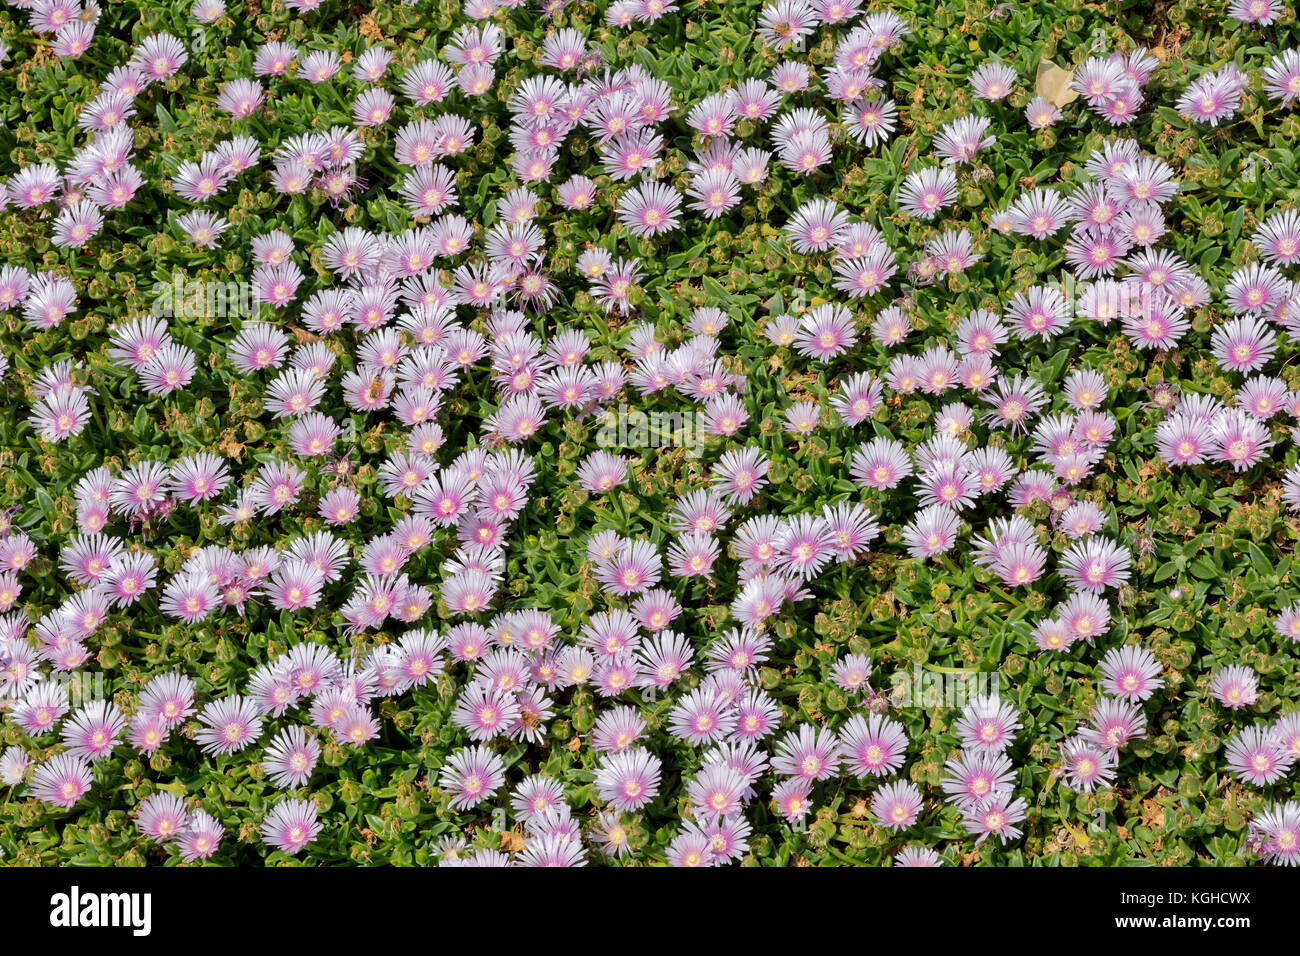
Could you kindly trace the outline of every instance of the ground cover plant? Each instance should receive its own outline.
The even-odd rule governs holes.
[[[1294,865],[1300,858],[1297,530],[1300,300],[1299,31],[1293,6],[1273,1],[1134,3],[793,0],[412,3],[8,0],[0,30],[0,855],[25,865]]]

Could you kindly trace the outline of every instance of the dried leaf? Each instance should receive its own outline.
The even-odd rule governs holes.
[[[1057,107],[1062,107],[1078,98],[1079,94],[1069,86],[1073,72],[1063,69],[1050,60],[1044,59],[1039,62],[1036,78],[1036,92]]]

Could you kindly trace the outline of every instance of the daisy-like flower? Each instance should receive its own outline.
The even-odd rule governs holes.
[[[1046,129],[1063,119],[1063,114],[1059,107],[1040,96],[1035,96],[1027,105],[1025,111],[1026,120],[1030,128],[1036,130]]]
[[[705,765],[687,786],[687,795],[693,807],[708,818],[715,820],[720,817],[738,814],[744,807],[743,797],[746,787],[746,778],[735,769],[723,763],[713,763]]]
[[[1065,249],[1067,260],[1077,275],[1084,279],[1092,279],[1113,274],[1129,250],[1129,245],[1122,235],[1113,231],[1107,232],[1087,228],[1075,232],[1066,243]]]
[[[954,727],[964,747],[986,753],[1002,753],[1011,743],[1016,733],[1022,726],[1016,709],[1008,702],[1002,701],[994,694],[974,698],[968,703]]]
[[[965,468],[956,463],[942,463],[933,466],[920,476],[918,492],[922,505],[942,505],[959,511],[969,507],[974,501],[977,490]]]
[[[226,5],[225,0],[196,0],[191,8],[191,15],[200,22],[206,24],[214,22],[226,12]]]
[[[622,813],[636,810],[648,803],[658,794],[661,768],[659,759],[642,748],[634,747],[622,751],[606,754],[602,757],[596,773],[596,787],[600,798],[612,804],[616,812]]]
[[[982,64],[970,75],[970,84],[976,96],[989,101],[998,101],[1010,94],[1017,78],[1016,69],[998,60],[989,60]]]
[[[880,533],[880,527],[872,515],[863,505],[856,503],[841,503],[834,506],[824,505],[822,517],[830,533],[831,545],[837,562],[844,563],[852,560],[867,550],[868,543]]]
[[[897,867],[914,868],[932,868],[944,866],[943,861],[938,852],[930,848],[909,846],[902,849],[895,855],[893,865]]]
[[[85,199],[63,209],[56,218],[52,232],[52,237],[55,245],[70,248],[80,248],[97,235],[103,227],[104,217],[96,205]]]
[[[768,765],[768,759],[766,753],[760,749],[755,741],[751,739],[728,742],[706,752],[701,759],[704,766],[721,765],[740,775],[745,785],[742,794],[742,800],[747,801],[753,798],[756,793],[754,785],[763,775]]]
[[[1295,602],[1282,609],[1274,621],[1274,630],[1280,636],[1289,639],[1293,642],[1300,642],[1300,602]]]
[[[923,508],[903,530],[903,540],[911,556],[920,559],[935,557],[948,551],[955,546],[961,521],[956,511],[946,505],[934,504]]]
[[[1015,435],[1027,430],[1028,422],[1047,402],[1046,394],[1038,381],[1017,374],[1011,381],[999,380],[985,399],[992,409],[984,415],[984,421],[994,428],[1006,428]]]
[[[749,503],[767,483],[766,477],[769,467],[768,459],[758,448],[747,447],[726,452],[715,465],[713,471],[713,481],[727,498],[741,504]]]
[[[676,577],[692,577],[711,578],[713,566],[721,550],[717,540],[705,533],[692,531],[683,535],[675,542],[669,546],[668,553],[670,572]]]
[[[576,175],[557,187],[557,198],[568,209],[578,211],[590,208],[596,200],[596,183],[586,176]]]
[[[1235,114],[1240,106],[1243,93],[1249,83],[1248,78],[1235,65],[1230,63],[1216,71],[1202,76],[1190,83],[1178,100],[1176,106],[1179,111],[1193,120],[1215,127]]]
[[[95,700],[87,703],[69,719],[62,732],[62,740],[67,752],[89,762],[108,756],[119,740],[126,723],[125,717],[111,701]]]
[[[1062,555],[1059,562],[1061,572],[1072,587],[1097,592],[1125,584],[1129,581],[1131,556],[1128,548],[1102,536],[1092,536],[1070,546]]]
[[[1110,609],[1108,603],[1098,595],[1090,592],[1075,592],[1062,604],[1057,607],[1056,614],[1070,634],[1072,640],[1090,641],[1107,633],[1110,626]]]
[[[798,352],[824,363],[848,351],[856,344],[857,338],[855,323],[851,314],[844,307],[828,303],[813,308],[801,320],[799,333],[795,337],[794,345]]]
[[[219,194],[234,175],[233,171],[222,165],[218,158],[210,154],[199,163],[183,163],[171,183],[173,191],[192,202],[201,203]]]
[[[644,238],[670,231],[678,226],[682,196],[670,187],[661,183],[648,183],[633,188],[621,196],[618,207],[618,218],[635,237]]]
[[[1199,464],[1209,459],[1214,441],[1213,422],[1186,415],[1175,414],[1159,423],[1156,430],[1156,445],[1161,459],[1170,464],[1191,465]]]
[[[225,463],[214,455],[200,453],[175,461],[169,469],[169,490],[174,497],[189,504],[195,504],[218,496],[230,481]]]
[[[103,578],[110,602],[119,607],[133,604],[157,583],[156,566],[155,558],[146,551],[131,551],[131,553],[123,553],[114,558]]]
[[[354,704],[346,707],[330,729],[334,737],[340,744],[358,747],[375,738],[379,732],[378,721],[368,708]],[[401,684],[400,667],[388,667],[387,663],[400,664],[398,660],[389,658],[379,672],[380,687],[382,692],[396,693],[397,689]]]
[[[233,367],[243,375],[281,365],[288,356],[288,338],[282,331],[268,323],[254,322],[245,324],[228,346],[227,356]]]
[[[1164,685],[1160,677],[1164,669],[1150,651],[1137,645],[1124,645],[1108,650],[1101,663],[1102,688],[1109,693],[1135,701],[1145,701]]]
[[[889,347],[896,346],[911,334],[911,324],[904,311],[899,308],[892,306],[880,311],[871,325],[871,333],[882,346]]]
[[[1226,304],[1237,315],[1269,313],[1283,300],[1291,296],[1291,288],[1283,274],[1275,266],[1252,263],[1233,273],[1224,291]]]
[[[1081,731],[1080,736],[1101,748],[1116,752],[1128,743],[1131,739],[1144,737],[1146,732],[1146,720],[1139,703],[1113,698],[1104,698],[1092,709],[1088,727]]]
[[[960,163],[970,163],[979,151],[992,146],[995,142],[995,137],[986,135],[992,121],[985,117],[970,115],[959,118],[941,128],[934,138],[933,148],[940,158]]]
[[[835,245],[849,225],[849,215],[830,199],[818,198],[801,205],[787,223],[783,231],[797,252],[804,254],[826,250]]]
[[[831,399],[831,403],[845,423],[850,426],[855,426],[869,419],[880,404],[883,397],[883,385],[869,373],[857,373],[841,379],[839,390]]]
[[[1104,377],[1096,371],[1084,369],[1074,371],[1067,377],[1063,391],[1068,402],[1074,407],[1081,410],[1094,408],[1100,405],[1108,395],[1108,389]]]
[[[906,757],[908,738],[902,724],[880,714],[870,713],[865,716],[853,715],[839,730],[839,758],[845,770],[860,778],[871,776],[886,776],[900,769]]]
[[[1240,317],[1224,323],[1215,329],[1211,337],[1211,349],[1217,362],[1230,371],[1249,372],[1259,369],[1272,358],[1276,350],[1276,334],[1257,317]]]
[[[1260,786],[1271,784],[1283,777],[1294,765],[1295,755],[1283,747],[1269,728],[1256,725],[1244,729],[1229,739],[1225,752],[1228,767],[1240,780]]]
[[[20,266],[6,265],[0,267],[0,311],[7,311],[22,303],[31,287],[33,280],[32,275],[24,268]],[[0,209],[4,204],[0,202]]]
[[[182,42],[170,34],[153,34],[141,41],[135,48],[131,63],[150,80],[160,80],[169,77],[178,71],[189,59]]]
[[[1273,726],[1272,731],[1274,736],[1282,747],[1296,759],[1300,761],[1300,712],[1292,711],[1279,718]]]
[[[669,844],[666,850],[667,865],[678,867],[706,867],[716,865],[712,852],[712,844],[709,837],[698,824],[691,822],[685,825]]]
[[[633,603],[632,612],[640,625],[653,633],[663,631],[680,615],[682,608],[673,595],[664,590],[654,590],[642,595]]]
[[[30,736],[39,737],[51,731],[68,710],[68,693],[66,688],[58,681],[42,681],[31,688],[17,705],[11,711],[13,720]]]
[[[669,731],[674,737],[685,740],[696,746],[721,740],[735,727],[736,716],[721,697],[705,687],[700,687],[678,699],[669,714]]]
[[[997,796],[1010,792],[1014,778],[1014,773],[1010,760],[1002,753],[974,751],[950,758],[944,766],[947,772],[941,784],[948,800],[964,812],[978,807]]]
[[[1131,92],[1134,83],[1126,75],[1123,63],[1106,57],[1092,57],[1083,62],[1073,73],[1070,83],[1071,88],[1082,96],[1094,107],[1102,106],[1111,99]]]
[[[1037,580],[1045,571],[1047,553],[1035,543],[1013,543],[1005,548],[993,564],[992,569],[1007,587],[1019,587],[1026,586]]]
[[[610,491],[627,480],[627,461],[621,457],[598,451],[590,454],[578,468],[576,476],[581,487],[590,492],[599,493]]]
[[[136,821],[141,833],[156,843],[163,843],[179,836],[189,824],[189,814],[182,799],[172,793],[158,792],[147,798],[138,805],[136,812]]]
[[[190,814],[185,827],[177,836],[178,850],[183,860],[190,863],[210,857],[217,849],[225,830],[213,816],[202,810],[197,810]]]
[[[913,470],[912,462],[905,447],[899,442],[886,438],[878,438],[856,449],[850,460],[850,473],[852,478],[862,486],[883,490],[895,488],[905,478],[911,475]]]
[[[244,119],[254,115],[263,102],[265,96],[263,88],[257,81],[242,77],[224,83],[216,99],[217,107],[235,119]]]
[[[292,726],[284,729],[267,746],[263,758],[263,765],[274,785],[282,789],[303,786],[308,781],[321,753],[318,741],[301,726]]]
[[[84,429],[91,416],[91,404],[83,389],[67,389],[52,392],[33,405],[32,414],[28,420],[45,441],[60,442],[79,435]]]
[[[887,248],[873,248],[865,256],[849,259],[838,259],[832,264],[836,278],[834,284],[835,288],[845,292],[852,298],[862,298],[877,294],[885,287],[898,268],[894,253]],[[950,250],[937,249],[935,255],[944,255],[943,261],[953,265],[960,259],[967,263],[975,261],[979,256],[959,248]]]
[[[640,540],[632,542],[610,561],[598,569],[596,577],[598,581],[613,593],[621,595],[635,594],[653,587],[659,582],[662,572],[662,562],[657,548],[649,541]]]
[[[183,231],[190,242],[199,248],[216,249],[219,237],[231,226],[229,220],[205,210],[196,210],[181,216],[177,220],[177,226]]]
[[[565,802],[563,786],[558,780],[541,775],[534,775],[524,779],[514,790],[511,802],[512,807],[520,819],[527,824],[542,823],[568,806]]]
[[[866,147],[871,147],[887,140],[897,127],[897,106],[892,100],[882,99],[873,101],[860,101],[847,106],[841,116],[841,123],[852,138]]]
[[[629,748],[644,735],[646,725],[636,710],[630,707],[620,707],[602,714],[598,719],[592,733],[592,746],[598,752],[603,753],[623,751]]]
[[[1064,196],[1053,190],[1039,188],[1031,191],[1019,197],[1010,209],[1014,231],[1041,240],[1055,233],[1069,221],[1069,206]]]
[[[978,807],[965,813],[963,825],[969,833],[977,835],[976,845],[991,837],[997,839],[1001,844],[1020,837],[1022,831],[1014,825],[1024,820],[1028,807],[1023,797],[1013,797],[1009,794],[999,794]]]
[[[772,769],[777,773],[799,777],[809,781],[825,779],[838,773],[840,747],[839,742],[833,733],[824,728],[818,728],[803,723],[798,729],[790,731],[777,743],[772,761]]]
[[[453,612],[464,614],[476,614],[488,607],[496,593],[497,584],[487,573],[474,569],[470,569],[444,579],[441,594],[442,602]],[[494,527],[490,522],[481,525],[480,530],[487,532]]]
[[[1063,785],[1076,792],[1089,793],[1096,789],[1112,786],[1114,781],[1116,758],[1114,751],[1096,745],[1088,740],[1080,738],[1072,738],[1061,745],[1062,766],[1061,771]]]
[[[231,754],[244,749],[256,742],[262,731],[262,719],[255,704],[251,699],[236,694],[208,703],[197,716],[202,728],[195,733],[194,738],[205,752],[211,754]]]
[[[644,687],[655,687],[663,691],[681,677],[690,665],[694,656],[694,649],[684,637],[670,630],[666,630],[642,644],[636,651],[637,660],[641,666],[639,684]]]
[[[45,163],[24,166],[11,176],[6,187],[9,200],[20,209],[31,209],[44,205],[54,199],[60,188],[60,176],[57,168],[50,164]]]
[[[772,800],[779,814],[789,823],[793,824],[805,818],[811,809],[809,797],[811,790],[811,782],[805,778],[794,777],[778,783],[773,789]]]
[[[936,264],[939,275],[943,276],[960,274],[983,257],[981,253],[975,251],[970,233],[963,229],[951,229],[925,243],[925,252]]]
[[[1250,823],[1250,839],[1248,844],[1255,854],[1276,865],[1291,866],[1300,865],[1300,803],[1288,802],[1279,806],[1270,806],[1257,815]]]
[[[794,435],[807,436],[817,429],[820,418],[820,408],[816,402],[804,401],[787,408],[784,414],[786,430]]]
[[[92,783],[91,767],[80,757],[72,753],[59,753],[35,768],[30,785],[32,795],[41,801],[66,810],[74,806],[89,790]]]
[[[273,462],[262,467],[249,489],[262,513],[268,515],[274,515],[295,502],[301,493],[303,484],[307,478],[307,473],[288,462]]]
[[[1285,382],[1279,379],[1261,376],[1255,376],[1245,382],[1237,395],[1243,410],[1261,420],[1267,420],[1285,408],[1288,404],[1289,396]]]
[[[533,437],[545,422],[546,415],[539,396],[528,393],[521,393],[506,399],[485,423],[489,429],[499,435],[503,440],[513,443],[523,442]]]
[[[731,860],[741,860],[749,849],[749,838],[753,828],[743,816],[735,815],[721,818],[705,824],[702,828],[704,835],[708,838],[712,858],[716,864]]]
[[[1300,100],[1300,49],[1290,48],[1274,56],[1263,72],[1264,90],[1271,99],[1280,99],[1284,108],[1288,107]]]
[[[195,686],[189,678],[180,673],[166,673],[153,678],[146,684],[137,701],[137,713],[159,718],[170,728],[193,716]]]
[[[39,32],[46,33],[56,33],[73,23],[80,13],[79,4],[70,0],[48,0],[39,4],[30,4],[35,8],[31,15],[31,28]]]
[[[780,51],[812,34],[818,19],[812,5],[805,0],[775,0],[763,7],[759,17],[757,32],[766,45]]]
[[[871,811],[879,825],[889,830],[900,831],[906,829],[915,823],[923,806],[923,798],[918,788],[910,781],[895,781],[884,785],[877,790],[871,802]]]
[[[1231,710],[1253,705],[1259,698],[1257,677],[1252,668],[1245,666],[1234,665],[1218,670],[1213,674],[1209,683],[1209,693],[1220,703]]]
[[[736,118],[731,97],[725,94],[711,94],[691,108],[686,118],[688,126],[705,136],[723,136],[730,135]]]
[[[1261,460],[1264,454],[1273,444],[1268,428],[1256,418],[1239,409],[1228,409],[1220,413],[1213,422],[1210,429],[1216,459],[1232,465],[1234,471],[1245,471]]]
[[[1112,181],[1112,186],[1122,198],[1138,203],[1165,203],[1176,194],[1178,187],[1172,168],[1158,158],[1121,156],[1117,160],[1122,170],[1116,178],[1118,182]]]
[[[322,826],[318,819],[318,809],[312,801],[293,798],[283,798],[268,812],[260,827],[262,841],[269,846],[289,854],[295,854],[307,847],[320,833]]]
[[[505,731],[520,715],[519,705],[513,695],[476,683],[467,688],[461,695],[452,713],[452,720],[461,727],[475,740],[486,741]]]
[[[1141,247],[1150,247],[1160,240],[1168,231],[1164,215],[1158,206],[1153,203],[1140,203],[1124,210],[1114,221],[1115,230],[1128,242]],[[1199,279],[1184,279],[1181,289],[1173,296],[1178,303],[1186,308],[1194,307],[1208,301],[1208,290]],[[1196,297],[1190,294],[1193,287],[1200,290]]]
[[[523,849],[514,859],[514,865],[525,867],[577,867],[586,865],[586,853],[581,841],[567,834],[557,833],[530,835]]]
[[[784,573],[805,580],[815,576],[833,557],[836,543],[828,523],[821,515],[803,514],[794,516],[786,520],[773,543],[776,549],[775,564]]]
[[[953,202],[957,196],[957,176],[952,169],[945,167],[929,167],[909,174],[900,189],[898,199],[900,207],[909,214],[925,220],[933,219],[939,211]]]
[[[468,809],[491,797],[503,785],[505,766],[500,756],[481,746],[473,746],[461,750],[449,756],[440,773],[438,786],[452,796],[451,805],[457,809]]]
[[[196,370],[196,361],[194,353],[186,346],[173,342],[164,346],[152,355],[143,365],[140,370],[141,381],[147,391],[155,395],[166,395],[185,387],[192,381]]]

